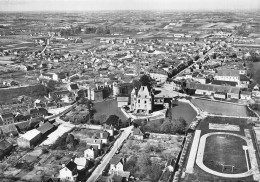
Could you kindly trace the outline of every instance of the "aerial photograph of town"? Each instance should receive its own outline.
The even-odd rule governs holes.
[[[260,0],[0,0],[0,182],[260,182]]]

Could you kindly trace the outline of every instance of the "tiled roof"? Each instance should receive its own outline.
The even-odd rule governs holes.
[[[38,128],[36,129],[38,130],[43,134],[44,134],[52,129],[54,128],[52,127],[54,127],[51,123],[47,122],[45,123],[41,126]]]
[[[0,150],[5,150],[11,146],[13,145],[6,140],[4,139],[0,141]]]
[[[110,160],[110,164],[115,164],[116,165],[120,162],[122,158],[115,156]]]
[[[75,170],[77,168],[77,164],[75,162],[71,161],[69,161],[65,166],[71,171]]]
[[[235,87],[238,83],[237,82],[227,81],[218,80],[214,80],[213,79],[212,84],[216,85],[220,85],[233,86]]]
[[[191,89],[195,89],[211,91],[218,92],[232,93],[239,94],[240,90],[240,88],[239,87],[225,86],[215,85],[207,84],[203,84],[192,82],[188,83],[187,82],[187,87]]]
[[[219,71],[218,69],[217,75],[220,76],[239,76],[239,70],[229,69],[220,69]]]
[[[133,128],[133,135],[138,135],[143,136],[144,135],[143,132],[139,129],[141,128]]]

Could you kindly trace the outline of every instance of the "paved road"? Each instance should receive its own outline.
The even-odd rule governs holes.
[[[115,154],[118,149],[124,141],[130,134],[133,127],[134,126],[130,126],[126,128],[124,128],[124,130],[114,144],[109,153],[104,156],[101,162],[93,172],[91,176],[88,178],[87,182],[95,182],[97,179],[102,173],[102,172],[105,168],[111,159]]]
[[[205,57],[210,53],[212,53],[217,47],[218,49],[218,45],[216,45],[216,46],[212,48],[206,53],[204,54],[206,55],[204,55],[192,64],[183,70],[178,73],[178,74],[173,77],[175,77],[181,74],[187,69],[191,67],[197,63],[202,62],[200,61],[204,61]]]

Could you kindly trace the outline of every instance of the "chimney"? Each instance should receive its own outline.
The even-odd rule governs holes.
[[[100,138],[103,138],[103,132],[100,133]]]

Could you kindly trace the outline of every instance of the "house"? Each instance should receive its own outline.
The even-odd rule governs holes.
[[[75,83],[71,84],[68,84],[67,88],[68,90],[73,92],[76,93],[78,92],[79,88],[77,84]]]
[[[225,86],[217,85],[207,84],[203,84],[192,82],[187,82],[187,88],[192,89],[190,90],[195,90],[195,94],[201,95],[205,95],[212,96],[217,92],[225,93],[227,94],[227,98],[232,99],[239,99],[240,97],[240,89],[239,87]]]
[[[30,112],[31,117],[33,118],[44,117],[48,115],[48,111],[44,108],[34,108],[36,109],[31,109]]]
[[[44,79],[58,81],[59,79],[58,74],[54,73],[43,73],[40,75],[40,79]]]
[[[248,86],[250,83],[250,79],[245,75],[240,75],[240,87],[244,88],[248,88]]]
[[[14,115],[10,112],[6,112],[8,113],[2,113],[0,116],[0,120],[2,123],[2,125],[7,125],[15,123],[14,122]]]
[[[9,153],[10,153],[13,147],[13,146],[10,142],[5,139],[4,139],[0,141],[0,159],[2,159]]]
[[[239,70],[229,69],[222,69],[218,70],[218,71],[214,78],[215,80],[219,80],[230,81],[239,82],[240,75],[240,71]]]
[[[101,88],[96,88],[92,86],[88,87],[88,92],[87,96],[88,94],[88,99],[92,101],[103,101],[103,89]]]
[[[114,126],[105,124],[103,126],[103,130],[109,133],[109,136],[114,136]]]
[[[250,100],[252,97],[252,92],[248,91],[241,91],[240,96],[241,99],[246,100]]]
[[[97,145],[93,145],[93,146],[90,145],[84,152],[84,157],[88,159],[94,159],[98,156],[99,150]]]
[[[90,138],[92,139],[87,140],[86,144],[87,142],[87,145],[96,146],[98,146],[96,147],[100,150],[102,147],[102,140],[98,139]]]
[[[30,115],[24,115],[26,116],[19,114],[15,116],[14,119],[14,123],[28,121],[32,118],[31,117]]]
[[[19,147],[24,148],[29,148],[34,145],[36,145],[39,140],[41,136],[41,132],[36,129],[33,129],[29,131],[22,135],[17,139],[17,143]]]
[[[124,171],[124,167],[125,159],[124,159],[120,157],[115,156],[110,160],[109,165],[110,163],[109,174],[112,174],[118,172]]]
[[[74,162],[77,166],[77,170],[81,170],[86,168],[87,166],[87,159],[83,157],[77,158],[77,156],[74,160]]]
[[[140,129],[139,127],[135,128],[135,126],[132,130],[132,137],[135,139],[139,140],[143,140],[144,136],[144,134]]]
[[[63,163],[62,168],[59,173],[59,178],[62,180],[60,181],[64,181],[75,182],[76,181],[78,176],[77,165],[74,161],[70,160],[72,161],[69,161],[66,165],[64,164]]]
[[[109,133],[105,131],[103,131],[97,130],[95,133],[89,134],[89,137],[93,139],[100,140],[102,144],[104,144],[108,143],[108,141]]]
[[[55,91],[57,92],[53,92],[49,94],[49,98],[56,99],[56,100],[60,100],[65,103],[70,103],[74,101],[75,99],[75,94],[71,93],[73,92],[67,91]]]
[[[215,92],[214,94],[214,98],[219,99],[226,99],[227,95],[227,93],[223,92]]]
[[[130,110],[136,113],[148,114],[152,112],[152,93],[149,91],[147,86],[141,86],[138,92],[137,91],[135,88],[132,90],[131,95],[131,101]]]
[[[117,103],[118,107],[121,107],[129,105],[129,96],[126,96],[121,95],[117,96]]]

